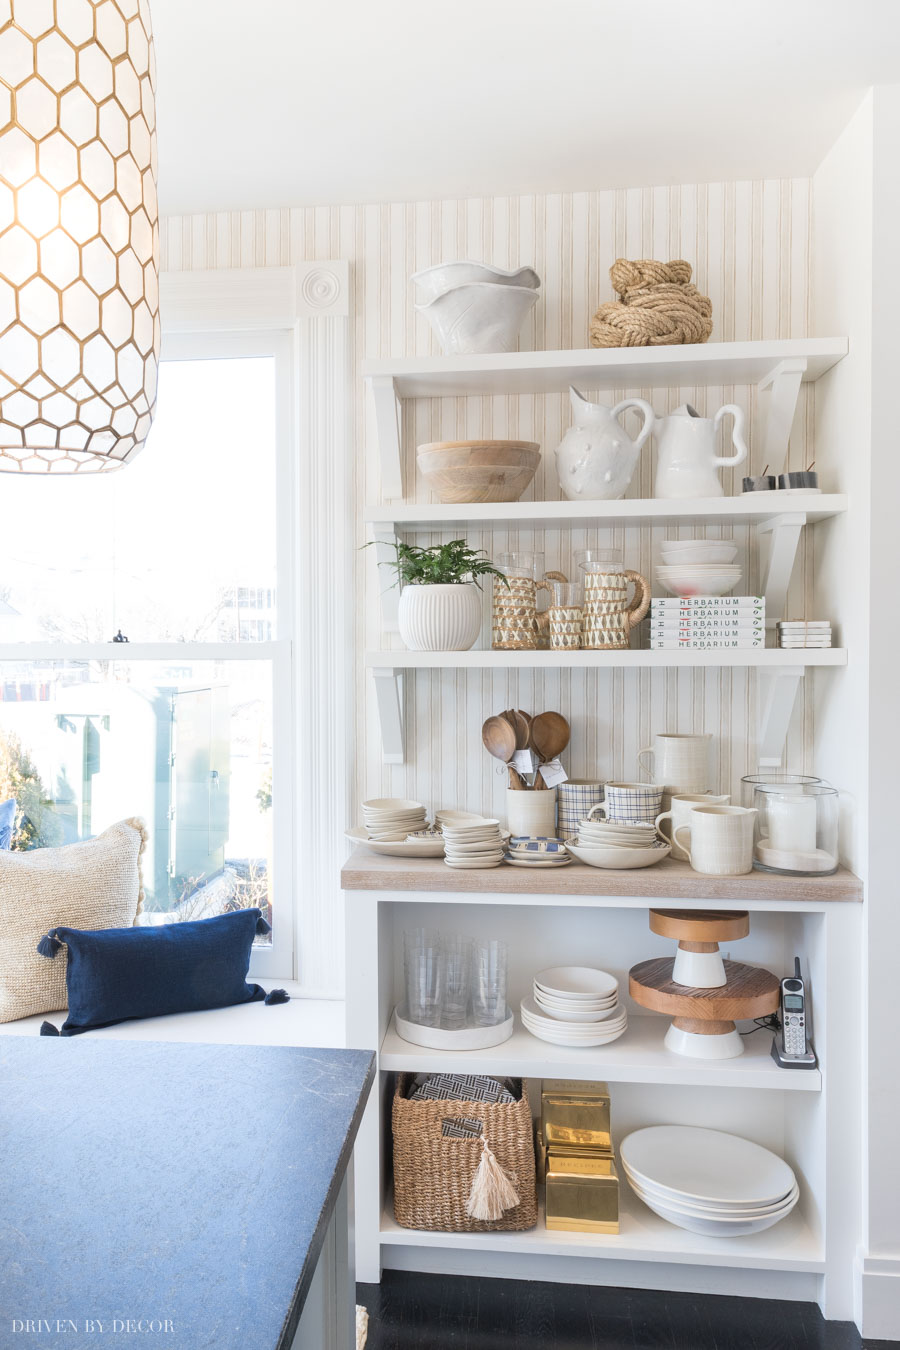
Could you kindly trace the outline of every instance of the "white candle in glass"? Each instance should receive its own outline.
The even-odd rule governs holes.
[[[816,848],[817,822],[817,800],[811,796],[790,794],[785,796],[768,794],[766,806],[769,840],[770,847],[781,851],[795,853],[813,853]]]

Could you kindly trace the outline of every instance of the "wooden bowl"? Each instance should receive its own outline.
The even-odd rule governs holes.
[[[429,487],[439,494],[441,502],[450,504],[516,501],[532,481],[540,461],[540,447],[538,443],[510,440],[475,440],[429,443],[419,446],[417,452],[418,465]]]

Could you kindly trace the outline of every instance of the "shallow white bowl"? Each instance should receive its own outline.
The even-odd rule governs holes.
[[[727,1220],[754,1219],[792,1207],[799,1196],[799,1183],[795,1182],[789,1193],[776,1203],[762,1206],[751,1203],[745,1206],[722,1207],[690,1203],[657,1186],[641,1181],[623,1163],[623,1169],[633,1189],[643,1196],[644,1194],[675,1210],[708,1218]]]
[[[732,563],[738,551],[738,545],[727,541],[667,541],[660,545],[660,554],[662,562],[667,565],[689,564],[719,564],[726,565]]]
[[[620,1152],[623,1164],[639,1183],[664,1187],[678,1197],[696,1205],[732,1208],[750,1203],[758,1208],[777,1203],[793,1189],[796,1179],[791,1167],[777,1154],[741,1136],[702,1127],[684,1126],[649,1126],[633,1132],[621,1141]]]
[[[576,858],[590,866],[612,870],[632,870],[657,864],[669,855],[672,846],[663,844],[650,848],[617,847],[613,846],[583,848],[573,840],[566,840],[567,848]]]
[[[595,968],[576,966],[562,966],[543,970],[534,975],[534,984],[552,997],[567,999],[604,999],[618,992],[618,979],[609,973]]]
[[[723,1238],[747,1236],[764,1231],[779,1222],[791,1212],[797,1201],[797,1197],[785,1208],[754,1219],[716,1219],[679,1210],[641,1191],[632,1182],[632,1189],[647,1206],[666,1221],[685,1230],[708,1236]]]
[[[615,1017],[620,1007],[616,1001],[607,1008],[601,1010],[581,1011],[570,1009],[552,1008],[547,1005],[535,994],[534,1003],[539,1013],[554,1020],[578,1024],[590,1024],[595,1025]]]
[[[425,811],[424,805],[417,801],[410,799],[380,798],[382,799],[371,799],[362,803],[363,811],[367,813],[394,814],[403,814],[411,812]]]

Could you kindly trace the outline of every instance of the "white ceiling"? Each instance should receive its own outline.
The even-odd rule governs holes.
[[[161,206],[165,213],[340,202],[421,199],[811,174],[870,84],[900,80],[900,0],[151,0],[157,44]]]

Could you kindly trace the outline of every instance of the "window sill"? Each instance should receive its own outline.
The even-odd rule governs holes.
[[[267,979],[262,982],[265,988],[283,987],[292,995],[290,1003],[267,1006],[262,1001],[225,1008],[127,1022],[83,1034],[94,1038],[260,1045],[282,1045],[339,1048],[345,1046],[344,1003],[340,1000],[316,1000],[299,997],[299,984]],[[59,1027],[66,1016],[60,1012],[47,1015],[39,1015],[0,1025],[0,1035],[38,1035],[43,1020],[51,1020]]]

